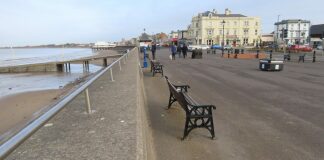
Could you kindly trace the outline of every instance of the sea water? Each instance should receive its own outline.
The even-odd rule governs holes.
[[[89,74],[89,72],[84,72],[82,64],[71,64],[71,72],[41,72],[19,73],[0,73],[0,98],[2,97],[24,92],[44,90],[53,89],[58,89],[65,86],[67,84],[72,82],[81,77],[85,76],[85,74]],[[76,59],[84,57],[92,56],[98,54],[87,48],[63,48],[65,49],[57,48],[33,48],[31,49],[0,49],[0,66],[13,66],[25,64],[52,62],[72,59]],[[103,68],[100,66],[94,65],[90,65],[90,73],[93,73]]]

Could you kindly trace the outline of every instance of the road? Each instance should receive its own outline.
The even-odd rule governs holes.
[[[189,84],[192,88],[188,91],[194,99],[203,104],[214,104],[217,108],[213,114],[215,126],[216,139],[211,140],[208,131],[204,129],[197,129],[192,131],[187,139],[183,141],[179,140],[183,133],[185,113],[177,103],[169,110],[165,110],[168,102],[169,93],[165,79],[158,74],[153,78],[148,68],[144,70],[144,80],[147,99],[147,110],[149,117],[149,122],[152,129],[155,148],[158,159],[164,160],[181,159],[199,159],[268,160],[315,160],[324,159],[324,103],[323,99],[324,81],[323,62],[312,63],[308,62],[304,63],[290,62],[285,63],[283,72],[263,72],[258,69],[258,60],[223,59],[218,55],[203,55],[203,59],[179,59],[176,55],[176,60],[172,61],[168,57],[170,52],[166,49],[157,50],[157,58],[164,66],[165,75],[175,83]]]

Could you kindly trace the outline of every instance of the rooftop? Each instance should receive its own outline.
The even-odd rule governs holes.
[[[309,20],[295,19],[290,19],[286,20],[282,20],[281,22],[276,22],[275,25],[285,24],[290,23],[300,23],[298,22],[303,23],[310,23],[310,21]]]

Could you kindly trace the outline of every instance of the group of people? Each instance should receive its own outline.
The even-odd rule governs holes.
[[[174,44],[172,44],[170,50],[171,50],[172,60],[175,60],[175,55],[178,54],[179,58],[181,57],[181,53],[182,53],[184,58],[186,58],[187,54],[188,48],[186,44],[182,44],[177,46]]]

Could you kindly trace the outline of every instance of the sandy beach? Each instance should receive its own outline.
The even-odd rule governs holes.
[[[3,97],[0,100],[0,107],[1,109],[0,116],[1,117],[0,130],[1,137],[10,134],[5,132],[10,132],[18,128],[35,117],[44,109],[56,100],[61,93],[62,95],[63,89],[59,89],[55,90],[46,90],[21,93],[9,96]]]

